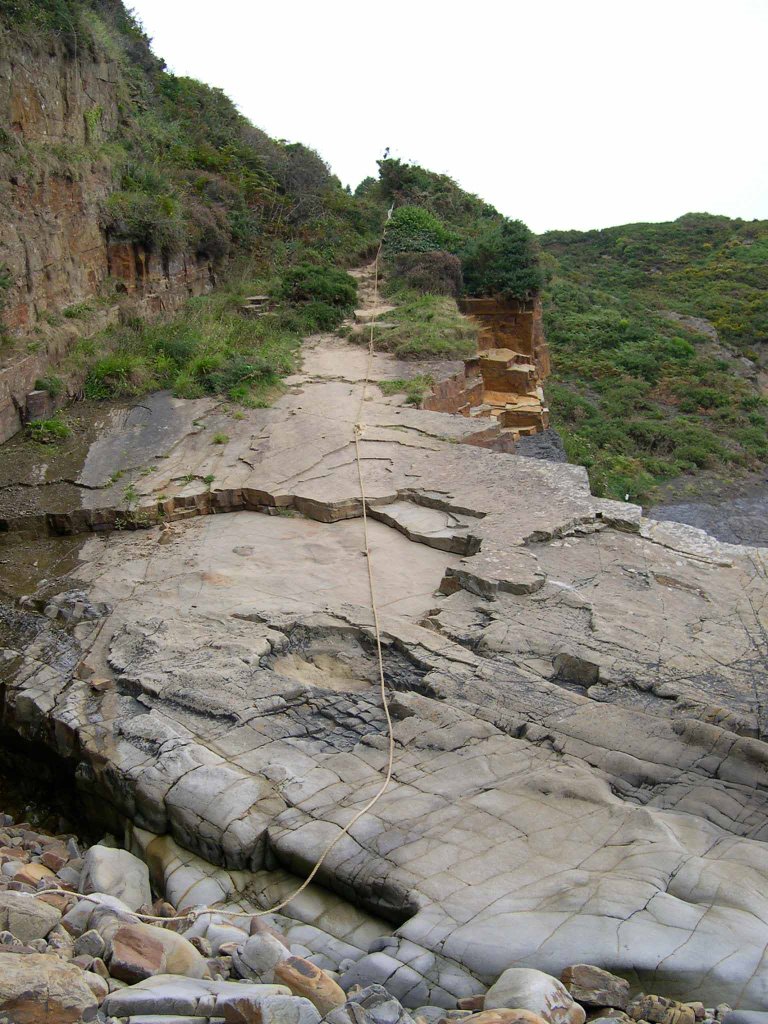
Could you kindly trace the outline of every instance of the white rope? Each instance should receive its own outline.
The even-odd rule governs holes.
[[[390,785],[393,772],[395,743],[385,679],[380,625],[375,590],[375,584],[368,529],[367,504],[360,448],[360,440],[364,433],[363,410],[371,377],[374,353],[374,323],[371,319],[368,344],[367,366],[356,417],[353,427],[353,436],[362,510],[363,536],[363,551],[367,565],[370,600],[375,638],[381,700],[387,724],[388,744],[387,762],[384,780],[372,798],[364,805],[326,846],[303,882],[288,896],[266,909],[243,912],[225,910],[210,906],[192,908],[184,913],[167,917],[133,912],[141,921],[157,921],[165,924],[178,921],[193,921],[203,914],[212,913],[235,918],[248,918],[276,913],[286,907],[309,886],[334,848],[351,830],[353,826],[373,808]],[[30,895],[40,896],[46,893],[70,896],[100,904],[98,899],[59,888],[47,888]],[[379,268],[383,239],[379,244],[374,262],[374,284],[373,295],[374,309],[378,303]]]

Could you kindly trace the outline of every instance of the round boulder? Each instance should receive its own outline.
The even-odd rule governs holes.
[[[486,994],[484,1006],[486,1010],[505,1008],[527,1009],[538,1015],[551,1024],[584,1024],[586,1017],[584,1009],[576,1003],[564,985],[557,979],[543,972],[534,969],[518,968],[510,968],[504,972]]]

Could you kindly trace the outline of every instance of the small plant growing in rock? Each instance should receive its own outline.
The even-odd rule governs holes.
[[[48,444],[68,438],[72,432],[70,428],[60,417],[56,416],[49,419],[35,421],[27,425],[27,430],[30,437],[34,440],[41,443]]]
[[[206,485],[207,489],[210,490],[213,482],[215,478],[215,474],[209,474],[203,477],[203,481]]]
[[[129,507],[130,508],[139,501],[139,494],[134,484],[132,483],[124,488],[123,495],[125,500]]]
[[[42,390],[47,391],[52,398],[56,398],[64,392],[64,384],[61,378],[55,375],[51,375],[36,379],[34,386],[35,390]]]
[[[212,437],[211,443],[215,445],[225,445],[230,440],[229,436],[225,433],[217,432]]]

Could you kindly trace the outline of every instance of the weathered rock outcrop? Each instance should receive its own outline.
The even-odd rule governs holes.
[[[443,1005],[481,993],[510,967],[532,967],[557,975],[569,964],[594,964],[675,996],[764,1007],[768,983],[761,967],[768,938],[765,713],[760,695],[766,680],[766,587],[764,551],[719,544],[698,530],[643,520],[638,508],[591,497],[584,471],[464,444],[472,421],[389,403],[369,387],[360,446],[368,504],[371,547],[396,738],[395,778],[382,799],[331,852],[313,889],[287,909],[306,931],[302,956],[321,954],[323,969],[340,970],[342,985],[382,983],[408,1006]],[[27,639],[5,662],[3,722],[20,735],[48,744],[76,768],[78,785],[103,819],[133,822],[135,849],[144,849],[154,877],[178,888],[173,899],[247,907],[275,903],[381,784],[386,761],[385,723],[379,700],[352,433],[361,413],[354,352],[319,340],[278,404],[230,422],[228,445],[212,447],[205,434],[224,412],[210,408],[201,427],[165,447],[153,473],[128,473],[150,522],[163,506],[171,527],[83,538],[72,579],[54,585],[86,593],[98,617],[71,619],[39,616],[30,604],[12,613]],[[7,535],[8,568],[28,550],[22,532]],[[344,374],[329,372],[335,357],[343,359]],[[105,501],[97,486],[84,501]]]
[[[97,331],[116,319],[118,298],[134,312],[146,316],[177,308],[187,297],[210,289],[213,271],[209,261],[184,253],[167,260],[140,245],[111,239],[103,226],[103,203],[115,186],[115,166],[97,144],[111,137],[119,123],[120,69],[116,59],[85,45],[73,54],[62,41],[35,42],[31,36],[0,31],[0,124],[4,133],[0,153],[0,271],[9,278],[0,303],[1,325],[15,336],[32,339],[31,351],[22,345],[0,361],[0,443],[18,431],[27,413],[27,398],[36,381],[58,363],[77,339]],[[98,295],[109,278],[112,298],[91,313],[87,321],[50,323],[69,307],[87,302]]]
[[[542,385],[550,372],[549,350],[543,330],[541,300],[537,297],[526,301],[491,298],[467,298],[460,301],[460,310],[479,324],[478,355],[465,361],[462,369],[436,382],[421,406],[430,411],[457,413],[482,421],[489,418],[500,426],[508,442],[505,450],[511,450],[520,439],[534,436],[548,428],[549,420]]]

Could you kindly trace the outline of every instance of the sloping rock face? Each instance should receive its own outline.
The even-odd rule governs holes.
[[[465,418],[407,409],[369,389],[366,402],[354,374],[333,374],[318,342],[283,400],[232,423],[227,446],[212,446],[195,434],[175,445],[154,473],[135,476],[144,508],[170,501],[172,527],[86,537],[72,578],[55,586],[85,592],[96,617],[67,622],[15,608],[12,618],[27,638],[4,663],[4,726],[51,747],[76,767],[78,783],[101,817],[136,825],[156,879],[236,904],[269,905],[271,872],[305,874],[328,842],[380,786],[386,765],[385,722],[379,698],[352,431],[362,417],[362,466],[371,517],[371,550],[396,738],[395,778],[384,796],[331,852],[318,877],[320,884],[370,916],[325,953],[343,972],[342,982],[382,983],[408,1006],[445,1005],[482,991],[510,967],[532,967],[557,975],[571,963],[597,964],[651,991],[757,1008],[768,1005],[768,976],[761,966],[768,941],[765,710],[767,612],[765,551],[717,543],[698,530],[643,520],[637,508],[593,498],[582,470],[460,443],[473,425]],[[307,929],[328,910],[315,890],[315,910],[298,917]],[[25,552],[21,533],[7,537],[9,558]],[[217,867],[208,877],[186,850]]]

